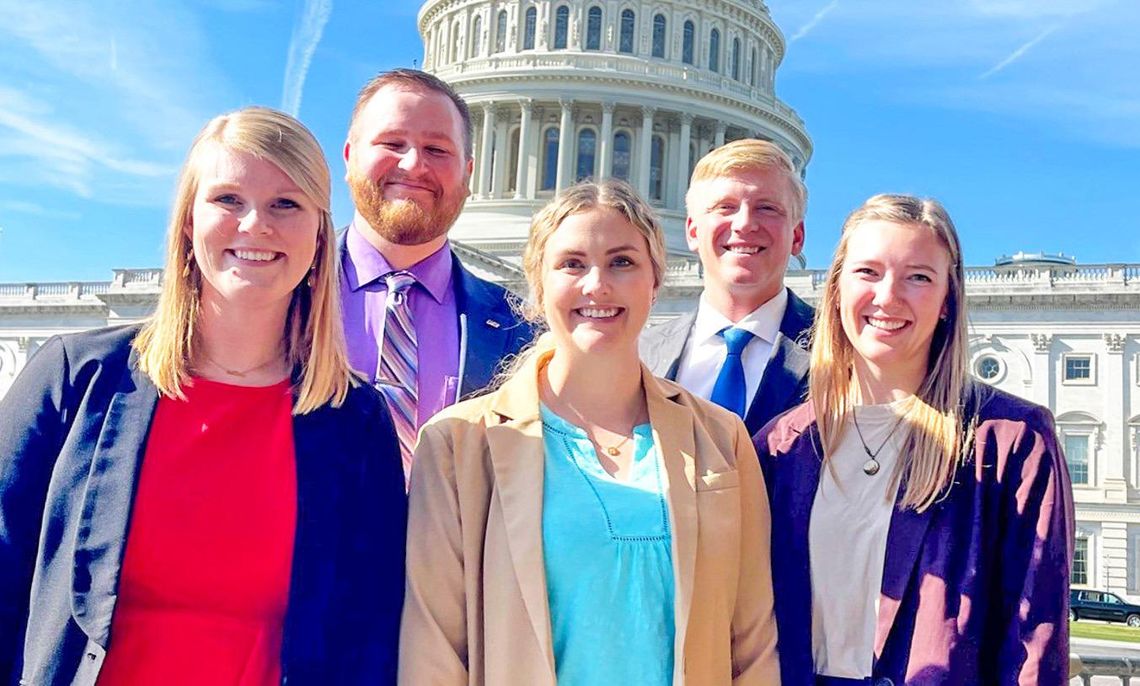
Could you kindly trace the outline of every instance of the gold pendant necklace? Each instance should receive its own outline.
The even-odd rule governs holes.
[[[594,441],[596,445],[604,450],[610,456],[615,457],[620,455],[622,446],[630,439],[630,436],[624,436],[621,441],[611,446],[604,446],[596,440]]]

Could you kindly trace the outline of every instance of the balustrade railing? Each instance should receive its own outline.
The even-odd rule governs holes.
[[[1071,679],[1071,683],[1083,686],[1097,686],[1105,682],[1104,678],[1093,682],[1094,677],[1118,677],[1120,685],[1129,686],[1132,676],[1140,677],[1140,659],[1121,656],[1089,656],[1079,658],[1071,663],[1073,669],[1079,669]]]

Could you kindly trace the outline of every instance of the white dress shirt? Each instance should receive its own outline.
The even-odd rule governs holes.
[[[771,354],[788,301],[787,289],[781,289],[777,295],[735,323],[712,306],[703,292],[700,297],[695,321],[678,366],[676,381],[694,394],[706,399],[710,398],[718,375],[727,355],[727,346],[720,332],[727,327],[736,327],[750,331],[755,337],[746,345],[742,355],[746,389],[746,411],[750,407],[759,387],[764,370]]]

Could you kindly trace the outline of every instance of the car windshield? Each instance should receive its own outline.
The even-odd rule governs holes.
[[[1111,594],[1106,593],[1103,597],[1103,602],[1110,604],[1123,604],[1123,601],[1116,596]]]

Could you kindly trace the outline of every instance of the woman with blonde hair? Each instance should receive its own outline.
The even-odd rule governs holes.
[[[583,182],[562,192],[534,218],[524,258],[532,314],[550,327],[497,390],[443,411],[424,427],[415,454],[410,484],[408,578],[400,651],[400,684],[639,684],[779,684],[769,571],[767,505],[755,455],[740,418],[651,374],[638,361],[637,342],[666,269],[664,239],[650,207],[623,181]]]
[[[274,110],[252,107],[214,118],[197,136],[180,173],[170,225],[167,259],[157,312],[141,326],[116,327],[53,338],[44,343],[0,403],[0,679],[40,684],[281,684],[369,684],[394,682],[406,514],[398,443],[386,408],[377,391],[356,381],[347,363],[338,310],[328,167],[312,134],[293,118]]]
[[[825,283],[814,332],[809,400],[770,423],[755,438],[772,505],[775,595],[783,679],[789,684],[1062,684],[1066,681],[1068,656],[1067,602],[1074,520],[1068,474],[1048,410],[970,379],[966,368],[967,322],[961,249],[953,223],[939,202],[900,195],[877,195],[849,215]]]

